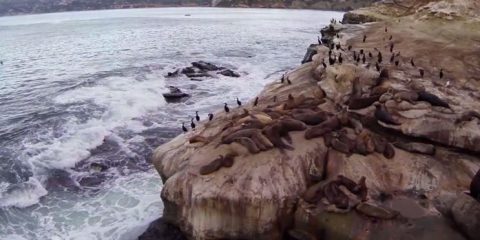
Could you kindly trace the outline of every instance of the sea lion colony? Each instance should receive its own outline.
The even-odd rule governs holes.
[[[417,68],[413,58],[403,57],[399,52],[395,53],[395,45],[392,41],[394,35],[390,35],[386,49],[391,53],[390,61],[384,63],[382,51],[377,48],[370,49],[366,48],[357,49],[351,45],[346,48],[341,47],[339,43],[329,45],[328,54],[320,60],[325,72],[329,68],[344,64],[350,64],[368,69],[374,64],[376,73],[367,81],[357,76],[352,82],[350,95],[339,102],[328,98],[319,85],[319,94],[312,96],[290,93],[286,99],[256,97],[250,111],[245,109],[237,97],[238,109],[230,109],[225,102],[224,109],[227,117],[218,121],[224,121],[225,126],[217,135],[208,138],[202,137],[200,133],[190,138],[190,143],[201,142],[205,144],[213,143],[217,146],[233,144],[242,145],[251,155],[276,149],[282,153],[295,149],[289,132],[303,131],[305,140],[316,141],[321,138],[330,151],[334,150],[347,155],[356,154],[379,154],[388,159],[395,158],[395,146],[408,151],[433,155],[435,151],[434,147],[418,148],[415,143],[392,142],[369,128],[372,121],[379,126],[402,126],[402,119],[387,104],[390,100],[399,103],[405,102],[413,106],[421,102],[425,102],[436,108],[443,108],[453,112],[448,100],[439,97],[425,90],[421,81],[425,81],[426,70],[418,67],[419,77],[406,84],[407,88],[398,88],[389,82],[390,69],[404,67]],[[336,180],[324,181],[315,181],[302,198],[309,203],[313,203],[324,200],[339,209],[350,209],[356,202],[367,201],[367,191],[364,177],[357,183],[343,176],[338,176]],[[233,151],[225,156],[220,156],[198,170],[201,175],[207,175],[217,171],[223,167],[231,167],[239,153]],[[468,111],[456,120],[456,125],[476,118],[480,119],[480,114],[475,111]],[[280,79],[279,88],[287,87],[293,83],[286,72]],[[374,106],[375,110],[371,112],[369,118],[360,117],[354,112]],[[478,175],[472,183],[472,195],[480,193]],[[322,106],[327,102],[334,102],[336,111],[327,111]],[[445,78],[446,73],[440,68],[439,79]],[[364,34],[361,43],[368,43],[368,36]],[[401,63],[409,60],[410,65]],[[209,114],[211,122],[214,114]],[[320,39],[318,44],[325,44]],[[183,131],[187,129],[182,125]]]

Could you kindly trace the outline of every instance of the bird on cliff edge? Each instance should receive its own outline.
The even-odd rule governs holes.
[[[209,120],[210,122],[213,118],[215,116],[211,113],[208,114]]]
[[[183,121],[182,124],[182,129],[184,133],[188,132],[188,130],[185,126]]]
[[[439,75],[440,79],[442,79],[444,74],[443,73],[443,67],[440,71]]]
[[[192,130],[194,130],[196,126],[194,122],[194,118],[191,118],[191,126]]]
[[[228,106],[227,107],[227,103],[224,103],[224,109],[226,113],[229,113],[230,110]]]
[[[259,98],[260,97],[256,97],[254,102],[253,106],[257,106]]]
[[[198,115],[198,111],[196,111],[196,116],[195,117],[197,122],[201,121],[200,120],[200,116]]]
[[[238,97],[236,99],[237,104],[239,107],[242,106],[242,102],[240,101]],[[287,78],[287,80],[288,80],[288,79]]]
[[[365,34],[363,37],[363,43],[367,42],[366,41],[367,36]]]
[[[318,43],[319,45],[323,45],[323,43],[320,37],[319,36],[317,37]]]

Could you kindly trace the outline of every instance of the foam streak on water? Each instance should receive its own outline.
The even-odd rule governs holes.
[[[147,224],[161,214],[162,206],[159,196],[162,182],[148,160],[153,149],[180,133],[181,122],[190,120],[198,109],[203,118],[221,108],[224,101],[234,105],[237,96],[245,103],[256,95],[265,84],[276,79],[285,71],[298,65],[308,45],[316,41],[319,29],[333,17],[340,18],[342,13],[301,10],[182,8],[167,8],[60,13],[0,18],[0,59],[5,62],[0,67],[0,239],[133,239],[144,230]],[[184,77],[165,79],[166,73],[199,60],[203,60],[231,68],[241,74],[242,78],[219,77],[196,83]],[[161,95],[172,84],[191,94],[192,98],[182,103],[167,104]],[[103,172],[94,171],[90,163],[100,163],[109,167]]]

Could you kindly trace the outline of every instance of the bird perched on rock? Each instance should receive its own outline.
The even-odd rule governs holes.
[[[386,26],[385,28],[385,32],[388,32],[388,30]]]
[[[198,123],[199,120],[200,122],[200,116],[198,115],[198,111],[196,111],[196,117],[195,117]]]
[[[349,52],[352,48],[352,46],[350,44],[348,47]]]
[[[415,64],[413,58],[411,58],[410,62],[413,67],[415,67]]]
[[[259,98],[260,97],[256,97],[256,98],[254,102],[253,106],[257,106]]]
[[[362,61],[364,65],[366,61],[366,59],[365,54],[364,56],[363,54]]]
[[[236,100],[237,104],[239,107],[242,106],[242,103],[238,98],[237,96]],[[287,80],[288,82],[288,77]]]
[[[390,46],[390,52],[393,52],[394,44],[395,43],[391,43]]]
[[[323,45],[323,43],[320,37],[318,35],[317,39],[318,37],[317,41],[318,39],[318,44],[321,45]]]
[[[209,121],[213,120],[214,115],[211,113],[208,114],[209,120]]]
[[[396,60],[395,62],[395,66],[399,66],[399,60]]]
[[[194,122],[194,118],[191,118],[191,128],[194,129],[195,129],[196,126]]]
[[[183,121],[182,124],[182,129],[184,133],[188,132],[188,130],[185,126]]]
[[[423,78],[424,76],[424,70],[423,69],[419,69],[420,76]]]
[[[378,63],[382,63],[382,55],[380,51],[379,51],[377,56],[378,60]]]
[[[287,77],[286,79],[288,84],[291,85],[292,83],[288,76]]]
[[[390,63],[393,63],[395,58],[395,56],[393,53],[390,59]]]
[[[440,79],[442,79],[444,74],[443,73],[443,67],[440,71],[439,75]]]
[[[373,56],[371,52],[369,51],[368,55],[369,57],[370,58],[374,57]]]
[[[224,108],[225,112],[229,113],[230,110],[227,104],[228,103],[224,103]]]
[[[391,41],[393,37],[393,35],[390,35],[389,40]]]
[[[284,83],[285,79],[285,74],[283,74],[281,78],[281,83]]]
[[[363,37],[363,43],[367,42],[366,41],[367,36],[365,34]]]
[[[339,63],[342,64],[343,60],[342,55],[340,52],[338,59]]]
[[[333,58],[329,57],[329,63],[330,65],[334,65],[335,61],[335,58]]]
[[[364,54],[364,50],[362,49],[360,49],[360,54]]]
[[[380,67],[378,63],[377,62],[375,66],[377,71],[380,71]]]
[[[393,125],[400,125],[400,123],[394,119],[393,118],[389,112],[388,114],[388,112],[382,104],[378,103],[375,104],[376,109],[374,115],[376,119],[382,122]]]
[[[356,60],[357,56],[355,49],[353,52],[353,59]]]
[[[327,68],[327,63],[326,65],[325,61],[322,61],[322,64],[324,68]]]

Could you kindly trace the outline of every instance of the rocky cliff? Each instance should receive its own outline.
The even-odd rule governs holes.
[[[254,1],[234,0],[44,0],[40,1],[36,0],[0,0],[0,16],[7,15],[53,12],[66,11],[74,11],[104,9],[143,8],[158,7],[193,6],[207,6],[230,7],[251,7],[274,8],[302,8],[332,10],[349,10],[370,5],[374,0],[290,0],[286,1],[282,0],[258,0]]]
[[[480,190],[480,174],[471,185],[473,176],[480,168],[480,44],[479,2],[456,0],[451,1],[396,1],[354,11],[344,19],[344,23],[352,21],[375,21],[364,25],[332,24],[322,31],[324,45],[315,45],[312,59],[266,87],[258,97],[246,106],[216,113],[212,122],[203,122],[196,131],[181,135],[156,150],[153,161],[164,182],[161,197],[165,205],[162,222],[184,234],[175,239],[356,239],[478,239],[480,226],[480,203],[477,194]],[[161,239],[157,236],[144,235],[142,239]]]

